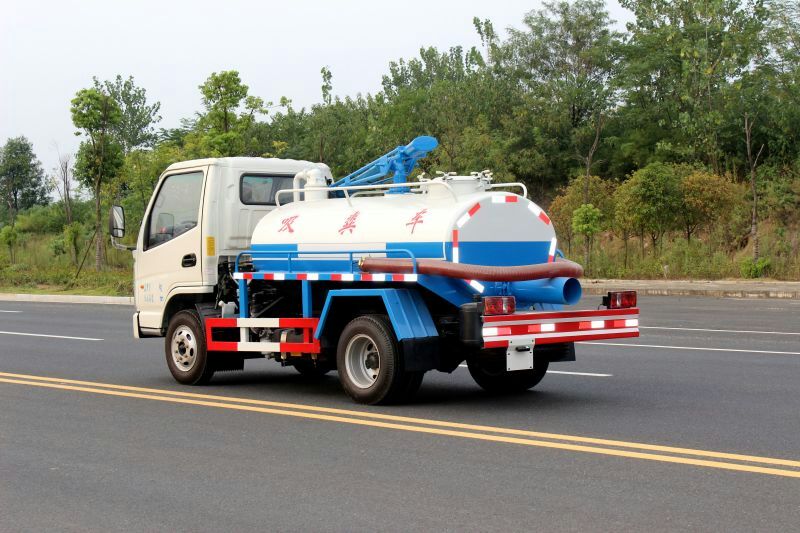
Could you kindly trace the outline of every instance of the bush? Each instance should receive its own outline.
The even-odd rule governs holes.
[[[740,272],[742,277],[745,278],[751,279],[764,277],[769,274],[771,267],[771,263],[769,258],[762,257],[755,261],[751,258],[747,258],[740,263]]]

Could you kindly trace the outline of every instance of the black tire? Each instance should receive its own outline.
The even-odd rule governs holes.
[[[505,350],[490,350],[478,354],[468,359],[467,363],[470,374],[478,385],[488,392],[496,394],[508,394],[521,393],[534,387],[544,378],[549,366],[549,360],[538,356],[534,360],[534,368],[530,370],[507,371],[506,364]]]
[[[325,375],[331,371],[331,368],[326,363],[318,362],[316,364],[312,361],[304,361],[298,361],[293,363],[295,370],[303,376],[309,378],[319,378]]]
[[[403,367],[403,361],[401,349],[397,341],[391,324],[385,315],[365,315],[354,319],[345,326],[339,340],[337,350],[337,365],[340,381],[346,393],[357,402],[365,404],[376,404],[398,402],[407,400],[419,389],[424,372],[406,372]],[[365,362],[363,371],[354,360],[359,358],[352,354],[348,366],[348,350],[357,353],[359,348],[355,343],[367,344],[364,348],[372,359],[370,363]],[[376,377],[370,376],[375,369],[365,365],[375,364],[376,360],[378,364]]]
[[[177,313],[171,318],[165,340],[165,354],[168,367],[175,380],[182,384],[195,385],[207,384],[213,376],[215,369],[213,362],[214,353],[210,354],[206,349],[205,333],[199,316],[194,310],[184,310]]]

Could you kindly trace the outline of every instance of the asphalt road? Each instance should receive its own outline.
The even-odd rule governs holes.
[[[631,530],[800,531],[800,301],[643,297],[640,339],[577,346],[578,362],[551,365],[551,372],[537,388],[521,396],[500,398],[483,394],[463,367],[452,374],[429,373],[414,404],[374,408],[351,404],[340,389],[335,374],[312,383],[271,361],[247,361],[244,372],[218,374],[209,386],[189,389],[173,382],[163,359],[163,340],[133,340],[128,307],[0,302],[0,530],[135,531],[423,531],[626,531]]]

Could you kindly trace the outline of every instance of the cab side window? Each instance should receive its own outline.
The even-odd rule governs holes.
[[[172,175],[166,178],[159,191],[148,219],[148,229],[146,237],[145,250],[169,241],[197,226],[203,179],[203,171],[189,173]]]
[[[289,176],[284,176],[254,175],[246,174],[241,176],[240,181],[240,199],[244,205],[276,205],[275,198],[278,191],[285,189],[292,189],[293,177]],[[282,194],[280,200],[283,205],[292,201],[292,194]]]

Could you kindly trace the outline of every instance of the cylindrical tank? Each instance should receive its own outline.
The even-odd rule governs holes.
[[[469,264],[507,266],[545,263],[554,259],[556,244],[555,233],[549,218],[537,205],[521,196],[505,190],[488,188],[487,180],[480,176],[447,176],[419,184],[412,184],[411,192],[402,194],[381,194],[386,191],[349,190],[350,197],[288,203],[265,215],[254,230],[252,244],[253,251],[324,251],[379,250],[372,256],[402,257],[390,251],[400,249],[409,250],[420,258],[434,258]],[[319,269],[324,272],[327,257],[308,255],[305,259],[318,261]]]

